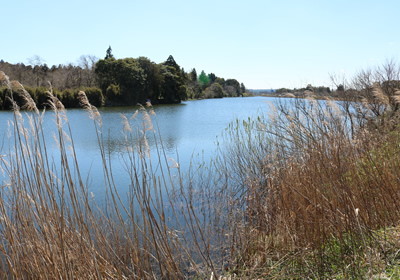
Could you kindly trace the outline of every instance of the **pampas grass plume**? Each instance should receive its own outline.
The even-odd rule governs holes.
[[[373,86],[373,91],[372,91],[375,98],[381,103],[388,106],[389,104],[389,99],[383,92],[381,88],[378,83],[374,83]]]

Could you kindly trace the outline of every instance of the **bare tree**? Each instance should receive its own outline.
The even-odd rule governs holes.
[[[82,74],[84,82],[88,87],[92,87],[94,85],[95,81],[95,75],[94,71],[95,65],[99,58],[93,55],[82,55],[78,60],[78,65],[82,68],[83,74]]]
[[[35,84],[38,88],[39,87],[41,83],[41,79],[44,79],[43,74],[40,67],[44,62],[45,60],[38,55],[35,55],[29,58],[28,59],[29,64],[32,66],[32,70],[35,76]]]
[[[340,105],[345,113],[352,128],[354,125],[364,127],[370,129],[393,129],[398,123],[400,117],[399,113],[400,105],[400,66],[394,59],[385,61],[381,66],[360,70],[350,81],[343,78],[338,82],[337,77],[331,74],[331,79],[334,84],[338,86],[336,94],[342,101]],[[339,85],[342,86],[339,91]]]

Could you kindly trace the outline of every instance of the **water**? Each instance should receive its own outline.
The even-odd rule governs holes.
[[[179,161],[182,171],[187,168],[192,157],[202,156],[205,161],[209,161],[215,155],[217,136],[221,134],[231,121],[237,119],[245,119],[266,111],[268,107],[267,101],[273,101],[273,98],[261,97],[250,97],[246,98],[231,98],[188,101],[173,105],[161,105],[153,107],[156,115],[151,117],[156,130],[161,136],[167,156]],[[101,194],[104,187],[100,152],[94,125],[87,112],[81,109],[68,109],[67,114],[71,129],[80,170],[84,177],[89,179],[89,190],[95,194]],[[123,167],[122,158],[125,143],[123,133],[122,114],[129,118],[135,113],[138,107],[99,108],[102,119],[102,130],[108,154],[113,164],[113,172],[116,184],[122,193],[129,189],[129,180]],[[60,159],[57,153],[57,145],[52,136],[56,131],[54,112],[47,111],[44,116],[44,125],[47,147],[54,155],[55,162]],[[0,111],[0,154],[7,154],[11,146],[7,138],[7,121],[12,119],[12,112],[6,111]],[[151,154],[155,154],[155,141],[149,141]],[[131,122],[133,124],[142,122],[138,119]]]

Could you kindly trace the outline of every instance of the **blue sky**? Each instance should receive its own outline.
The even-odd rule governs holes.
[[[121,58],[145,56],[157,63],[165,61],[169,55],[173,55],[178,64],[187,71],[195,68],[199,74],[201,70],[225,78],[235,78],[250,88],[299,88],[308,84],[332,86],[329,74],[350,77],[359,70],[380,65],[388,59],[400,60],[400,0],[362,1],[356,0],[284,1],[257,0],[238,1],[200,0],[196,1],[184,0],[147,0],[135,1],[71,0],[67,1],[43,0],[15,0],[2,2],[0,59],[12,63],[28,63],[29,58],[38,55],[49,65],[75,63],[81,55],[94,55],[103,59],[110,44],[115,58]]]

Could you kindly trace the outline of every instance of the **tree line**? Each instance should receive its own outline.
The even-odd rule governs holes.
[[[9,76],[10,80],[20,82],[32,97],[40,109],[46,107],[48,96],[47,92],[50,85],[56,95],[67,108],[79,107],[78,94],[82,89],[87,94],[90,102],[96,106],[118,106],[144,104],[149,101],[153,104],[174,103],[179,103],[183,100],[191,99],[214,98],[246,96],[248,93],[243,83],[239,83],[236,79],[225,79],[217,76],[213,73],[207,74],[203,71],[198,75],[195,68],[188,72],[178,65],[171,54],[166,61],[158,64],[145,57],[116,59],[112,53],[111,47],[109,47],[103,60],[91,55],[82,55],[79,59],[77,64],[60,65],[54,65],[50,67],[38,56],[30,57],[28,66],[22,63],[13,64],[0,60],[0,70]],[[9,100],[11,93],[10,88],[0,84],[0,109],[10,109],[11,104]],[[17,93],[20,89],[18,83],[13,82],[13,91]],[[24,101],[14,97],[19,104]]]

